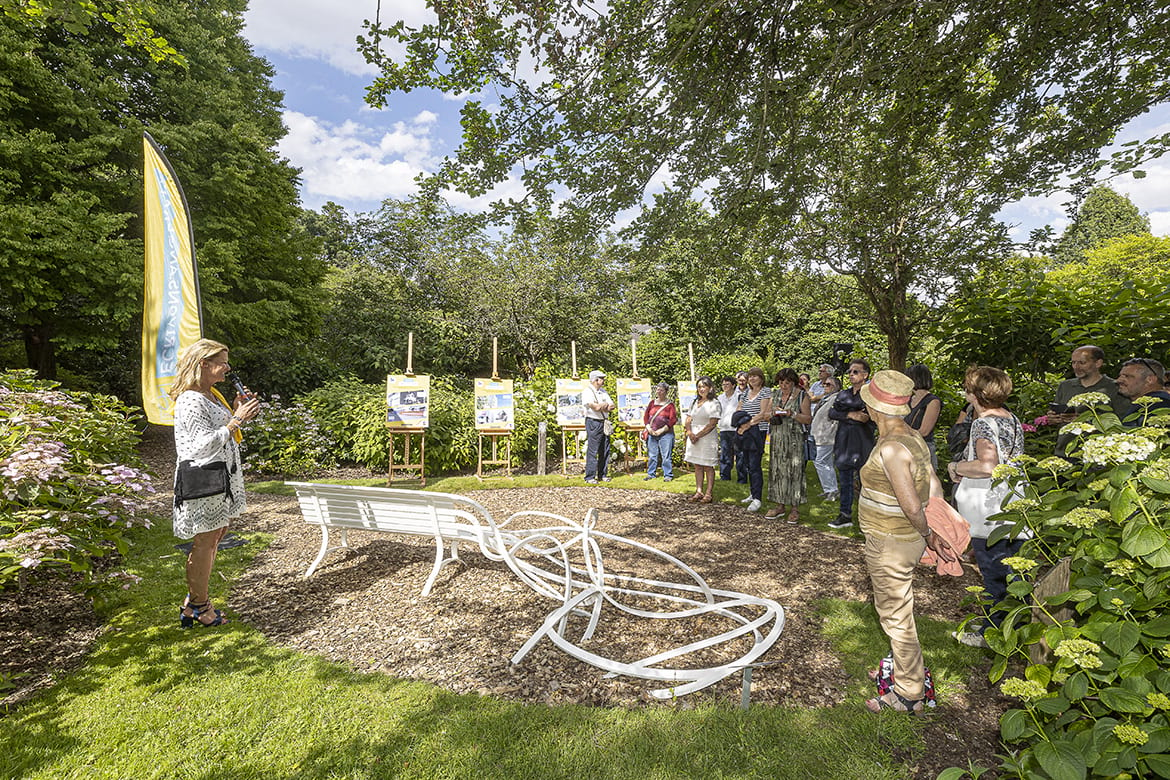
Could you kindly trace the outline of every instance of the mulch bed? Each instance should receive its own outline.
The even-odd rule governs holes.
[[[302,576],[320,546],[320,530],[303,522],[293,498],[249,493],[249,511],[235,529],[270,533],[274,538],[232,588],[228,611],[278,643],[343,663],[358,670],[428,681],[447,689],[530,703],[628,707],[691,707],[704,702],[738,705],[741,685],[737,674],[710,688],[675,701],[660,702],[648,696],[655,683],[619,677],[606,679],[599,670],[575,661],[544,639],[518,666],[509,659],[552,609],[552,602],[533,593],[501,563],[489,561],[476,549],[461,549],[461,562],[444,568],[430,597],[419,595],[433,563],[433,542],[423,539],[350,532],[351,551],[333,552],[310,580]],[[519,510],[537,509],[580,520],[591,506],[600,510],[599,530],[633,538],[678,556],[716,587],[775,599],[786,609],[785,631],[764,659],[777,662],[753,673],[752,704],[812,707],[859,706],[854,699],[842,705],[857,686],[822,633],[813,602],[828,597],[858,601],[871,598],[859,540],[749,514],[738,504],[691,505],[675,494],[591,487],[479,490],[471,496],[499,520]],[[76,666],[101,628],[86,604],[62,586],[42,584],[0,598],[0,671],[17,678],[20,690],[5,702],[18,701],[51,682],[52,674]],[[991,764],[998,749],[998,718],[1008,703],[987,681],[985,668],[971,669],[963,694],[951,695],[925,722],[926,753],[908,760],[914,777],[931,778],[948,765]],[[634,659],[680,643],[673,621],[607,619],[590,646],[612,657]],[[918,579],[916,613],[953,622],[963,618],[963,588],[978,582],[976,574],[944,579],[923,568]],[[168,491],[173,450],[165,429],[151,428],[144,442],[144,455],[161,477],[159,489]],[[644,561],[616,561],[615,568],[640,566]],[[874,648],[874,664],[885,648]]]

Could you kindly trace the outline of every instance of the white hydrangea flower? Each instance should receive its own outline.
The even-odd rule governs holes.
[[[1092,437],[1083,446],[1082,457],[1086,463],[1102,466],[1144,461],[1158,449],[1158,445],[1146,437],[1125,433],[1119,433]]]
[[[1059,429],[1059,433],[1063,435],[1081,435],[1098,431],[1096,426],[1091,423],[1079,421],[1074,421],[1063,426]]]
[[[1089,392],[1079,394],[1070,398],[1067,404],[1070,407],[1082,407],[1108,405],[1111,403],[1109,398],[1105,393],[1099,392]]]

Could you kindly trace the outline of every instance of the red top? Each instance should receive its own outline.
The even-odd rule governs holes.
[[[673,430],[678,421],[677,411],[675,405],[669,401],[662,403],[652,399],[644,414],[644,424],[651,425],[654,430],[664,427]]]

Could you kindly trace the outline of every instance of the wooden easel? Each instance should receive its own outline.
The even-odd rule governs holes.
[[[584,426],[562,426],[561,431],[562,450],[561,470],[563,477],[569,478],[567,467],[570,464],[585,464],[585,448],[588,444],[583,444],[578,435],[585,430]]]
[[[389,463],[388,467],[387,486],[391,486],[394,480],[395,471],[410,474],[417,473],[421,487],[426,487],[425,464],[425,450],[426,428],[390,428]],[[414,377],[412,365],[413,355],[413,332],[409,332],[405,376]],[[402,437],[403,447],[403,462],[396,465],[394,458],[395,445],[398,437]],[[418,453],[417,460],[411,460],[411,449],[412,439],[416,439],[418,444]]]
[[[483,480],[483,466],[504,466],[507,477],[511,477],[511,434],[507,432],[480,432],[478,439],[478,451],[477,478]],[[491,438],[491,459],[484,459],[484,438]],[[498,447],[500,439],[505,439],[505,459],[499,459]]]
[[[417,473],[421,486],[426,487],[425,464],[425,451],[426,429],[418,428],[405,429],[400,428],[390,430],[389,467],[387,481],[387,487],[392,485],[396,470],[401,473],[413,474]],[[404,450],[402,463],[396,464],[394,457],[395,445],[400,438],[402,442]],[[417,460],[411,460],[411,451],[412,439],[417,441]]]
[[[503,466],[507,477],[511,478],[511,447],[512,431],[478,431],[478,439],[477,478],[483,480],[483,465],[494,466]],[[498,337],[493,337],[493,360],[492,381],[499,381],[498,368]],[[484,438],[491,438],[491,455],[489,459],[484,459]],[[506,455],[502,460],[499,456],[499,446],[501,438],[505,439],[505,449]]]

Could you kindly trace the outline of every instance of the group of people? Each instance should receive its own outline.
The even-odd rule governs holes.
[[[805,499],[805,462],[812,457],[825,495],[841,502],[835,528],[851,524],[853,497],[858,492],[858,523],[864,538],[864,559],[873,588],[875,608],[893,656],[893,684],[888,692],[865,703],[872,712],[887,709],[915,713],[924,708],[925,672],[914,617],[913,576],[927,549],[941,562],[955,564],[966,546],[966,530],[960,540],[947,529],[945,514],[955,512],[944,501],[932,435],[942,409],[928,369],[920,364],[903,373],[887,369],[872,375],[864,359],[848,364],[848,387],[842,387],[826,364],[812,385],[790,368],[778,372],[769,388],[759,367],[722,380],[722,394],[708,377],[698,379],[696,399],[682,416],[686,445],[684,459],[696,468],[696,491],[688,500],[710,504],[717,466],[722,479],[729,480],[733,469],[750,485],[749,510],[759,510],[763,495],[762,458],[768,440],[770,475],[767,497],[777,506],[766,517],[795,520]],[[211,605],[208,585],[217,549],[229,521],[244,510],[245,498],[238,444],[241,427],[258,413],[259,403],[244,390],[230,405],[215,387],[230,371],[227,346],[203,338],[181,353],[173,388],[177,472],[173,523],[176,536],[194,541],[186,565],[187,595],[179,609],[182,627],[223,625],[227,618]],[[962,384],[969,435],[961,453],[946,465],[988,598],[997,603],[1006,595],[1010,572],[1002,561],[1018,552],[1024,541],[1022,533],[987,544],[1003,500],[986,500],[994,468],[1024,453],[1024,431],[1021,422],[1005,405],[1014,387],[1007,373],[995,367],[969,367]],[[1125,425],[1143,425],[1140,409],[1170,408],[1166,368],[1156,360],[1138,357],[1124,362],[1116,380],[1102,374],[1104,353],[1091,344],[1072,351],[1073,378],[1060,384],[1047,421],[1064,425],[1082,410],[1068,406],[1082,392],[1104,392]],[[672,454],[679,414],[663,381],[646,409],[643,434],[649,454],[648,480],[661,468],[666,481],[673,479]],[[593,370],[584,402],[587,436],[586,481],[605,480],[612,400],[604,389],[605,373]],[[221,462],[231,476],[225,494],[181,500],[178,477],[184,466],[202,466]],[[1004,617],[994,612],[956,638],[967,644],[985,645],[982,634]],[[1060,436],[1055,447],[1066,455],[1070,439]]]

